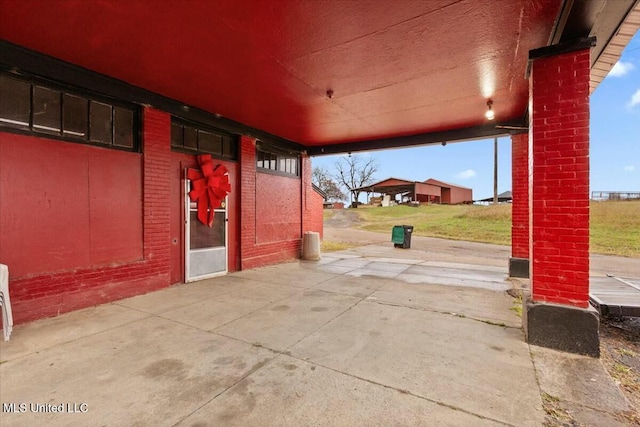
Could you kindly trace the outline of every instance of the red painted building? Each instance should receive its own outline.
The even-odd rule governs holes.
[[[473,203],[473,198],[472,189],[454,184],[448,183],[430,178],[424,182],[433,186],[440,187],[441,190],[440,203],[445,204],[454,204]]]
[[[0,259],[10,267],[10,282],[15,321],[19,322],[52,315],[165,287],[185,280],[185,264],[191,257],[185,250],[185,232],[194,240],[194,230],[209,231],[208,227],[190,219],[192,229],[185,229],[185,167],[198,168],[195,154],[171,145],[172,115],[150,108],[139,110],[141,129],[139,150],[123,150],[107,145],[63,140],[42,135],[24,135],[16,128],[0,132],[0,229]],[[301,237],[305,231],[322,231],[322,198],[311,187],[309,157],[300,154],[293,156],[298,172],[288,173],[257,167],[255,138],[240,136],[231,140],[239,154],[239,159],[214,158],[214,163],[227,167],[231,189],[221,214],[223,221],[217,225],[225,230],[226,238],[216,240],[215,244],[223,247],[225,263],[210,274],[254,267],[297,257],[301,249]],[[0,84],[7,87],[6,77]]]
[[[359,190],[372,193],[389,194],[394,200],[397,195],[410,197],[413,200],[426,203],[449,204],[473,203],[472,189],[430,178],[423,182],[411,181],[391,177],[384,180],[359,188]]]
[[[525,303],[524,329],[530,342],[585,354],[598,354],[598,318],[588,304],[589,278],[589,94],[607,74],[639,26],[640,3],[636,0],[545,0],[331,1],[274,2],[267,0],[165,2],[159,4],[144,1],[0,0],[0,263],[9,264],[14,317],[19,322],[162,288],[170,284],[298,257],[303,233],[319,227],[316,197],[310,180],[311,156],[479,139],[511,134],[513,146],[513,244],[510,270],[531,275],[531,296]],[[211,154],[214,163],[196,159],[197,154]],[[196,203],[186,197],[193,186]],[[199,211],[200,202],[210,206],[211,210]]]

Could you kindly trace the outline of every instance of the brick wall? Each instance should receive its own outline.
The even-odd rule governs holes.
[[[256,221],[257,221],[256,192],[261,191],[273,192],[278,191],[278,187],[257,189],[256,184],[256,158],[255,139],[243,135],[240,139],[240,257],[241,269],[253,268],[299,257],[301,249],[301,234],[294,239],[265,243],[258,243],[261,239],[256,235],[257,230]],[[301,213],[299,209],[294,220],[300,221]],[[284,180],[291,180],[285,176]]]
[[[589,91],[590,51],[586,49],[534,60],[530,82],[532,107],[531,114],[531,137],[529,154],[532,166],[532,176],[530,198],[531,225],[532,295],[535,301],[559,303],[587,308],[589,285]]]
[[[170,167],[171,158],[170,143],[171,121],[170,115],[147,107],[144,113],[144,155],[143,159],[144,217],[144,257],[148,265],[148,273],[157,274],[162,281],[169,282],[170,244]]]
[[[142,218],[142,259],[92,265],[82,268],[72,268],[12,278],[10,284],[14,321],[20,323],[137,295],[168,286],[172,283],[172,264],[174,281],[180,268],[171,255],[180,246],[179,231],[172,234],[171,225],[177,215],[171,212],[172,200],[181,202],[181,191],[171,191],[184,162],[181,156],[172,156],[170,145],[171,118],[168,114],[146,107],[143,116],[143,152],[141,165],[138,157],[137,167],[142,168],[136,184],[142,189],[142,203],[133,208]],[[302,156],[300,179],[259,173],[269,179],[262,180],[270,188],[257,188],[255,140],[248,137],[240,137],[240,163],[231,165],[231,179],[237,183],[232,192],[230,203],[231,215],[239,221],[230,220],[230,256],[235,259],[239,250],[238,263],[230,258],[230,270],[251,268],[300,257],[302,231],[322,231],[322,197],[313,191],[311,185],[311,163],[308,156]],[[295,234],[264,236],[257,235],[256,217],[259,212],[267,212],[264,205],[270,201],[263,194],[276,194],[289,201],[293,200],[293,211],[284,213],[279,209],[272,210],[273,221],[282,221],[285,216],[288,224],[296,228]],[[87,146],[75,145],[72,149],[85,150]]]
[[[259,171],[256,174],[256,192],[255,196],[256,216],[256,244],[265,244],[300,239],[302,226],[301,205],[301,179],[294,176],[285,176]]]
[[[305,231],[311,231],[318,232],[322,241],[323,237],[323,205],[324,197],[312,189],[309,190],[310,196],[308,204],[309,207],[305,213],[306,218],[305,222],[306,226]]]
[[[303,155],[301,159],[302,171],[301,180],[302,178],[303,204],[302,223],[303,233],[308,231],[319,232],[321,240],[323,237],[323,206],[324,198],[317,192],[313,189],[312,182],[312,164],[309,155]]]
[[[528,162],[529,160],[528,151],[528,134],[525,133],[521,134],[516,134],[511,136],[512,148],[512,257],[527,259],[529,258],[529,174]]]
[[[41,274],[10,280],[10,288],[14,320],[16,324],[40,318],[53,316],[66,312],[147,292],[168,286],[170,282],[169,207],[170,116],[147,107],[144,112],[143,139],[144,148],[143,165],[143,204],[140,213],[143,217],[143,259],[139,261],[107,265]]]

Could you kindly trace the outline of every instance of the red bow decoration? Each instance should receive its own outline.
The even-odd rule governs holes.
[[[189,196],[191,201],[197,201],[198,212],[197,216],[200,221],[207,226],[212,227],[214,215],[214,209],[220,207],[227,194],[230,192],[231,188],[228,175],[228,171],[226,167],[222,165],[213,166],[211,154],[197,155],[197,160],[202,170],[188,169],[187,175],[192,184]]]

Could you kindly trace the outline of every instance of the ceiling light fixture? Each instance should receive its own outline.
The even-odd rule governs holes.
[[[485,115],[488,120],[493,120],[495,116],[494,112],[492,109],[493,102],[490,98],[487,102],[488,109]]]

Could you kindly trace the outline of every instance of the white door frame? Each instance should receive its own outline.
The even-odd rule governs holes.
[[[184,224],[184,256],[185,264],[184,279],[185,283],[191,282],[208,278],[225,275],[228,273],[228,210],[227,197],[225,197],[223,206],[213,211],[216,213],[224,213],[224,246],[218,247],[205,248],[190,250],[191,241],[190,236],[190,213],[195,210],[189,197],[190,185],[190,181],[187,177],[188,168],[184,169],[184,185],[185,189],[184,210],[185,219]],[[224,250],[224,269],[194,276],[190,276],[191,258],[191,254],[200,254],[216,252],[220,252]]]

